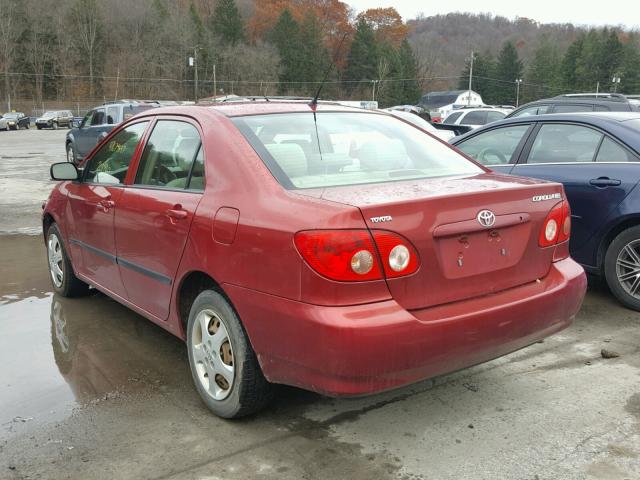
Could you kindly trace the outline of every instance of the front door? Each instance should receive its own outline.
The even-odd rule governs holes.
[[[161,319],[166,319],[169,313],[170,301],[176,273],[189,234],[190,226],[204,189],[204,153],[201,149],[200,134],[195,125],[182,120],[159,119],[150,135],[139,163],[133,184],[126,188],[115,214],[116,244],[120,273],[130,302]]]
[[[123,183],[128,174],[129,166],[136,153],[141,138],[149,122],[145,121],[131,125],[117,133],[107,144],[102,146],[88,162],[83,173],[82,181],[72,183],[69,187],[69,206],[71,210],[70,218],[72,222],[69,237],[76,269],[91,282],[121,297],[126,298],[117,264],[114,228],[114,214],[123,196]]]
[[[528,153],[525,152],[524,159],[512,169],[512,174],[545,179],[563,183],[571,207],[572,215],[571,252],[575,259],[581,263],[595,266],[592,250],[582,252],[582,247],[588,242],[600,226],[604,225],[609,215],[634,187],[640,179],[640,170],[633,162],[634,156],[616,141],[597,130],[583,125],[550,123],[541,125]]]

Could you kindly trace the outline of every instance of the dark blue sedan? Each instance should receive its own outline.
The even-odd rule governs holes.
[[[604,276],[612,292],[624,305],[640,311],[640,189],[637,185],[640,180],[640,113],[571,113],[511,118],[493,123],[453,139],[451,143],[479,162],[499,172],[551,180],[563,183],[572,211],[571,255],[591,273]]]

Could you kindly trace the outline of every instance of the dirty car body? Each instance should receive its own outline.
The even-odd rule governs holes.
[[[584,271],[568,255],[568,210],[562,184],[498,175],[464,157],[443,142],[389,115],[321,103],[312,109],[307,103],[273,101],[155,109],[141,114],[115,129],[81,165],[80,179],[58,183],[44,208],[43,224],[54,286],[61,281],[58,270],[98,289],[188,342],[193,379],[204,401],[218,416],[235,417],[257,409],[269,383],[289,384],[333,396],[363,395],[390,389],[499,357],[538,341],[570,325],[580,306],[587,286]],[[176,145],[191,145],[192,165],[176,158]],[[51,232],[68,258],[68,271],[52,245]],[[105,168],[95,166],[110,156],[120,157]],[[237,398],[241,404],[226,408],[228,403]]]

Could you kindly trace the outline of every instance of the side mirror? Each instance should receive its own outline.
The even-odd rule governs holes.
[[[51,165],[50,170],[50,175],[53,180],[65,181],[70,180],[76,180],[79,178],[79,174],[78,170],[74,164],[69,162],[59,162]]]

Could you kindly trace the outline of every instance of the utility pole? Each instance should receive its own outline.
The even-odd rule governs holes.
[[[217,95],[216,78],[216,66],[214,62],[213,67],[213,84],[214,96],[214,100]]]
[[[379,81],[380,80],[372,80],[372,101],[375,101],[375,93],[376,85]]]
[[[197,103],[198,99],[198,77],[197,58],[197,54],[198,46],[194,47],[194,98],[195,102]]]
[[[617,88],[621,81],[621,80],[620,76],[616,75],[612,78],[612,82],[614,87],[614,93],[618,92],[617,91]]]
[[[469,82],[468,89],[468,94],[467,103],[469,107],[471,103],[471,95],[472,85],[473,71],[474,57],[474,53],[475,52],[471,51],[470,62]]]
[[[519,99],[520,85],[522,84],[523,80],[520,78],[515,80],[516,84],[516,109],[519,105]]]

